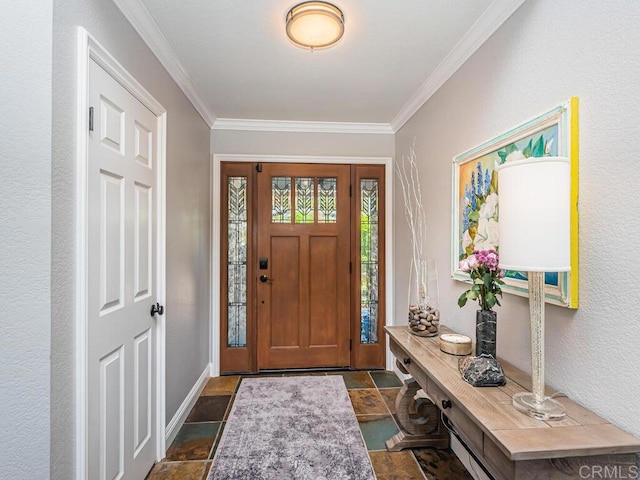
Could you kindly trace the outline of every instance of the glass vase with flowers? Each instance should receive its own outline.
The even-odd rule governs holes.
[[[504,274],[503,270],[498,267],[499,259],[498,252],[492,250],[476,250],[460,262],[460,269],[469,274],[472,282],[472,287],[461,295],[457,301],[460,308],[464,307],[469,300],[477,301],[480,307],[476,314],[476,356],[489,355],[496,359],[497,314],[492,307],[501,305],[498,297],[502,297],[502,289]]]

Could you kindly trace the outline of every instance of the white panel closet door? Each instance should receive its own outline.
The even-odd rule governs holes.
[[[89,73],[89,105],[93,107],[93,131],[89,132],[88,193],[89,228],[88,233],[88,357],[87,361],[88,403],[88,477],[93,480],[144,479],[155,460],[156,377],[155,354],[156,323],[149,312],[156,299],[156,218],[157,206],[156,165],[157,117],[92,60]]]

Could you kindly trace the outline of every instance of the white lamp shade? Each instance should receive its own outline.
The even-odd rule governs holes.
[[[499,243],[500,268],[519,271],[559,272],[570,270],[570,196],[571,176],[569,159],[562,157],[531,157],[498,166]]]

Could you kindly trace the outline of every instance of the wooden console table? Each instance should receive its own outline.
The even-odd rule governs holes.
[[[566,397],[555,398],[567,409],[567,417],[558,421],[539,421],[520,412],[512,406],[512,396],[516,393],[531,390],[530,376],[501,360],[508,383],[502,387],[473,387],[462,380],[457,368],[459,357],[440,352],[438,337],[418,337],[410,334],[406,326],[384,327],[390,338],[390,347],[399,368],[414,377],[406,382],[395,402],[402,431],[387,442],[387,449],[394,450],[422,445],[444,447],[448,446],[448,433],[440,421],[440,411],[445,415],[449,425],[490,473],[498,479],[640,478],[640,470],[636,453],[640,451],[640,440],[618,428]],[[415,395],[420,388],[429,399]],[[451,332],[448,328],[441,326],[441,333]],[[555,393],[547,388],[547,395]]]

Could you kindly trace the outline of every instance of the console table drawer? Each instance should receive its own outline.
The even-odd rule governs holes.
[[[483,431],[460,409],[459,405],[446,394],[432,381],[428,382],[426,392],[429,397],[443,412],[448,418],[455,430],[462,438],[474,451],[477,455],[481,455],[483,450]]]
[[[395,341],[391,340],[390,343],[390,349],[394,356],[396,357],[397,361],[401,363],[403,368],[408,372],[423,389],[426,389],[427,383],[427,376],[423,369],[415,363],[414,359],[401,347]]]

